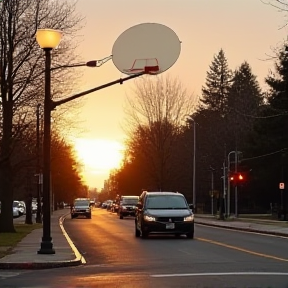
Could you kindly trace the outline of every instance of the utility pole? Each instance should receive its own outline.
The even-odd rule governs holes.
[[[196,204],[196,124],[195,120],[191,118],[193,121],[193,154],[193,200],[194,210],[197,211]]]
[[[214,173],[215,169],[211,166],[210,165],[211,177],[211,215],[214,215]]]
[[[238,215],[238,186],[236,181],[235,192],[235,216],[237,219]],[[235,159],[235,175],[238,171],[238,153],[237,148],[236,146]]]

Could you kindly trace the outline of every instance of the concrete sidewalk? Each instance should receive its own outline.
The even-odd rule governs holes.
[[[18,243],[18,244],[12,251],[12,253],[0,259],[0,269],[40,269],[61,267],[74,266],[84,264],[85,260],[74,245],[68,235],[64,230],[63,223],[65,216],[71,212],[67,209],[63,209],[54,211],[51,216],[51,235],[55,252],[55,254],[38,254],[43,234],[43,229],[35,229]]]
[[[260,233],[278,236],[284,237],[288,237],[288,221],[270,220],[243,217],[227,219],[223,220],[219,220],[214,216],[197,214],[195,217],[195,223],[205,225],[225,228],[233,230],[239,230],[243,231]]]
[[[51,234],[53,241],[53,247],[56,253],[51,255],[39,254],[36,252],[39,250],[43,232],[42,228],[34,230],[29,234],[12,250],[12,254],[6,256],[0,259],[0,269],[41,269],[74,266],[80,265],[86,263],[84,258],[79,252],[65,231],[63,225],[64,218],[70,211],[65,209],[54,211],[51,217]],[[288,237],[288,225],[287,221],[278,221],[264,220],[249,218],[240,218],[221,220],[217,220],[215,216],[199,214],[195,215],[196,230],[195,236],[197,239],[197,224],[219,227],[230,229],[254,232],[273,235],[277,236]]]

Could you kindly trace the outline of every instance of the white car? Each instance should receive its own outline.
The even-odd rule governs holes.
[[[13,217],[16,218],[21,216],[19,209],[17,207],[13,207]]]
[[[37,206],[38,208],[37,202],[33,201],[32,202],[32,214],[38,213],[37,212]]]
[[[13,216],[14,214],[14,208],[18,210],[19,212],[19,216],[23,215],[25,211],[25,209],[23,205],[20,201],[14,200],[13,203]]]

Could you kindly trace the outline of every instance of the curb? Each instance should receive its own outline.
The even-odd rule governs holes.
[[[26,270],[47,269],[56,268],[67,267],[78,266],[84,264],[86,264],[86,260],[84,258],[75,246],[74,244],[66,232],[63,226],[63,221],[64,223],[65,217],[70,213],[68,213],[59,217],[59,225],[62,231],[62,232],[75,255],[75,259],[73,260],[64,261],[46,262],[36,262],[10,263],[0,263],[0,269],[9,269]]]
[[[46,269],[57,268],[65,267],[78,266],[82,264],[82,263],[81,259],[75,259],[77,260],[65,261],[54,262],[38,263],[33,262],[17,263],[0,263],[0,269],[6,270],[7,269],[26,270]]]

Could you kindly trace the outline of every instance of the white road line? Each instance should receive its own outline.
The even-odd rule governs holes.
[[[153,274],[149,276],[152,277],[156,278],[175,277],[185,277],[204,276],[231,276],[229,275],[237,276],[241,275],[245,276],[248,275],[252,275],[257,276],[255,275],[272,276],[288,276],[288,271],[287,273],[281,272],[213,272],[209,273],[193,273],[173,274]]]
[[[15,277],[21,274],[22,273],[16,272],[0,272],[0,279],[5,279],[11,277]]]

